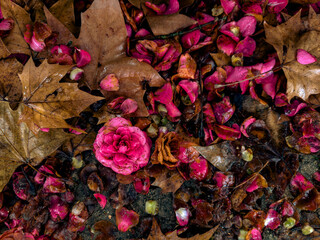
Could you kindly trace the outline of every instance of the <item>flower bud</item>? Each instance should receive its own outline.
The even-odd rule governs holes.
[[[302,228],[302,231],[303,235],[309,235],[314,232],[314,228],[312,227],[308,224],[306,225]]]
[[[84,70],[79,68],[74,68],[70,73],[70,79],[76,81],[78,81],[81,77],[82,79],[83,73],[84,75]]]
[[[145,212],[152,215],[157,215],[159,210],[159,206],[157,201],[152,200],[148,200],[145,204]]]
[[[295,226],[296,222],[296,220],[292,217],[288,217],[290,218],[287,218],[285,222],[283,224],[284,227],[288,229],[290,229]]]

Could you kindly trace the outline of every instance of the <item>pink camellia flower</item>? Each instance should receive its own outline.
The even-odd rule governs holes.
[[[317,61],[317,58],[312,55],[308,52],[302,49],[298,49],[297,52],[297,56],[296,54],[297,61],[301,64],[306,65],[311,64]]]
[[[150,139],[145,132],[141,131],[138,127],[133,127],[130,121],[120,117],[115,117],[108,122],[100,129],[93,146],[95,155],[98,161],[103,165],[110,168],[119,174],[128,175],[147,165],[150,155],[151,146],[152,144]]]
[[[127,208],[123,207],[121,208],[116,210],[116,224],[118,228],[119,231],[124,232],[128,231],[131,228],[135,226],[139,223],[139,216],[135,211],[126,209]]]

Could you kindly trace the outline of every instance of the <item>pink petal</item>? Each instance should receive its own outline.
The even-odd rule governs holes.
[[[275,97],[275,106],[278,107],[283,107],[287,105],[288,105],[288,101],[287,96],[283,93],[278,93]]]
[[[135,112],[138,108],[138,104],[134,99],[128,98],[121,104],[120,109],[124,115],[130,114]]]
[[[256,48],[256,44],[255,40],[248,36],[246,38],[238,43],[235,49],[235,53],[242,53],[244,57],[251,57],[254,52]]]
[[[316,172],[315,172],[313,176],[316,181],[320,182],[320,172],[318,171]]]
[[[198,97],[199,86],[197,82],[195,82],[188,80],[181,80],[178,85],[182,87],[188,95],[192,103],[194,103]]]
[[[190,173],[189,174],[190,178],[200,181],[205,180],[207,177],[210,171],[209,167],[208,162],[205,158],[201,157],[200,157],[193,162],[189,164]]]
[[[297,52],[297,57],[296,55],[297,60],[299,63],[304,65],[311,64],[317,61],[317,58],[312,55],[308,52],[302,49],[298,49]]]
[[[189,219],[191,215],[191,213],[189,209],[187,208],[179,208],[179,209],[175,211],[175,213],[178,223],[180,226],[184,226],[188,225]]]
[[[291,179],[291,184],[294,188],[299,190],[300,192],[304,192],[313,188],[314,188],[313,184],[304,177],[301,173],[297,172],[295,176]]]
[[[232,105],[228,96],[225,96],[221,102],[215,103],[213,104],[213,108],[215,116],[215,118],[219,124],[223,124],[227,122],[233,115],[235,111],[235,106]]]
[[[10,19],[2,19],[4,20],[0,21],[0,31],[10,31],[14,26],[14,20]]]
[[[98,193],[93,194],[94,196],[97,200],[102,209],[104,209],[106,205],[107,201],[106,196],[103,196],[105,195]]]
[[[109,91],[118,91],[119,89],[119,81],[115,74],[109,74],[105,77],[104,77],[100,83],[100,87],[102,90]]]
[[[298,100],[293,100],[293,102],[289,105],[287,105],[285,109],[285,113],[287,116],[292,117],[299,113],[300,111],[308,106],[307,104]]]
[[[240,28],[240,32],[243,37],[250,36],[254,33],[256,28],[256,24],[257,22],[255,17],[251,16],[246,16],[242,18],[237,22],[237,24]]]
[[[194,45],[195,45],[199,42],[200,38],[200,32],[201,34],[200,30],[195,30],[195,31],[188,33],[182,36],[181,39],[182,45],[183,47],[188,49]]]
[[[259,230],[255,228],[251,229],[248,233],[246,237],[246,240],[262,240],[262,238],[261,234]]]
[[[220,32],[230,37],[235,41],[238,42],[239,40],[240,32],[240,28],[235,21],[234,21],[227,23],[222,26],[220,30]]]
[[[83,67],[90,63],[91,59],[91,57],[89,53],[87,51],[79,49],[75,47],[75,51],[73,57],[76,63],[79,68]]]
[[[234,41],[230,38],[224,35],[220,35],[217,40],[217,46],[219,50],[220,50],[224,53],[229,56],[233,54],[236,46],[236,42]]]
[[[224,10],[224,11],[227,15],[231,13],[236,5],[238,5],[238,1],[236,0],[221,0],[221,4]]]
[[[132,29],[130,25],[126,23],[125,25],[126,27],[128,37],[131,38],[132,36]]]
[[[129,210],[124,207],[121,208],[116,210],[116,224],[118,228],[119,231],[124,232],[128,231],[131,228],[135,226],[139,223],[139,215],[135,212],[133,210]]]
[[[270,229],[273,230],[274,230],[279,227],[279,226],[281,222],[279,215],[274,209],[269,209],[269,210],[266,217],[265,222],[265,226]]]
[[[135,35],[135,38],[139,38],[147,36],[151,34],[149,31],[143,28],[139,30],[138,31]]]
[[[33,37],[32,35],[30,46],[33,51],[39,52],[43,51],[46,46],[44,42],[42,41],[38,41],[35,37],[33,33]]]
[[[53,221],[60,221],[64,219],[68,214],[69,210],[68,209],[68,205],[62,201],[60,197],[56,195],[52,195],[51,197],[50,195],[50,205],[49,210]]]
[[[76,81],[80,80],[84,74],[84,70],[79,68],[74,68],[70,73],[70,79]]]
[[[66,192],[66,190],[65,183],[59,179],[54,177],[48,176],[50,177],[47,177],[45,182],[44,183],[43,187],[43,191],[47,193],[61,193]]]
[[[251,116],[249,118],[245,119],[240,128],[241,133],[245,136],[248,137],[249,137],[249,136],[246,131],[247,128],[257,120]]]
[[[165,13],[164,11],[164,15],[168,15],[176,13],[179,11],[179,1],[177,0],[169,0],[169,3],[167,7]]]
[[[165,11],[166,9],[166,5],[164,4],[157,5],[150,2],[145,2],[145,6],[151,9],[157,13],[158,15],[162,15]]]
[[[226,140],[228,140],[232,141],[240,138],[241,137],[241,133],[240,130],[232,128],[227,126],[221,125],[216,124],[214,127],[214,130],[216,134],[217,134],[219,138]]]
[[[145,194],[144,195],[148,194],[151,185],[150,178],[148,176],[144,178],[135,178],[134,183],[133,181],[133,185],[136,191],[137,192],[141,194]]]
[[[270,12],[275,13],[279,13],[287,6],[288,2],[288,0],[269,0],[268,3],[268,8]]]
[[[293,206],[290,202],[286,201],[285,201],[282,206],[282,210],[281,213],[284,218],[284,216],[288,216],[290,217],[294,215],[294,210]]]
[[[242,5],[242,9],[241,9],[244,13],[249,14],[257,15],[261,15],[263,12],[261,5],[261,3],[248,3],[250,2],[246,3]]]
[[[169,116],[175,119],[176,118],[180,116],[181,116],[181,112],[179,110],[175,105],[173,102],[168,103],[170,104],[166,104],[166,106],[168,113]]]
[[[155,96],[154,99],[165,105],[169,104],[173,99],[173,92],[172,87],[170,83],[166,83],[159,89],[155,92]]]

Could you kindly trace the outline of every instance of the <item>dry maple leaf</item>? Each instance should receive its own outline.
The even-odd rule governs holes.
[[[31,130],[35,133],[39,132],[39,128],[73,128],[64,121],[66,119],[77,116],[86,108],[93,103],[104,98],[91,95],[78,89],[77,83],[61,83],[59,82],[65,75],[72,66],[53,64],[48,64],[47,59],[38,67],[35,66],[31,58],[24,67],[23,72],[19,76],[22,83],[23,98],[22,101],[25,106],[24,110],[20,118],[20,120],[26,123]]]
[[[175,192],[176,192],[184,182],[185,181],[183,177],[180,174],[180,173],[175,170],[169,170],[165,167],[164,167],[161,172],[161,173],[155,176],[155,180],[152,184],[152,186],[156,186],[161,188],[162,189],[162,193]]]
[[[88,10],[81,15],[82,23],[80,34],[77,40],[63,24],[61,24],[46,8],[45,10],[47,21],[54,31],[59,32],[58,43],[65,44],[71,40],[80,48],[89,52],[91,56],[92,61],[84,68],[85,72],[85,80],[89,87],[93,89],[98,88],[100,82],[106,74],[113,73],[119,79],[120,85],[120,91],[114,92],[102,91],[108,102],[118,96],[136,99],[138,105],[138,109],[133,116],[148,116],[148,112],[144,104],[143,97],[145,92],[144,85],[146,82],[152,87],[159,87],[165,83],[164,79],[150,65],[126,56],[126,42],[127,34],[123,15],[118,0],[95,0]]]
[[[319,40],[320,36],[320,16],[315,14],[314,10],[310,6],[309,13],[309,19],[304,23],[301,18],[301,10],[299,12],[284,23],[277,26],[273,27],[265,23],[266,41],[272,45],[276,50],[279,58],[283,66],[282,68],[287,79],[287,95],[289,100],[296,96],[301,98],[306,101],[307,101],[310,95],[316,94],[320,94],[320,83],[319,79],[320,63],[317,61],[311,64],[304,65],[299,63],[296,58],[297,50],[301,48],[319,59],[320,57],[320,44]]]
[[[11,110],[8,102],[0,102],[0,177],[0,192],[2,190],[9,180],[11,176],[17,167],[22,164],[29,164],[34,166],[40,163],[42,159],[54,152],[64,141],[70,138],[70,134],[64,133],[63,130],[51,130],[47,133],[41,132],[36,136],[32,133],[25,123],[18,123],[20,115],[22,114],[24,106],[20,105],[16,111]]]
[[[177,232],[176,230],[166,235],[163,234],[155,218],[154,217],[152,227],[149,235],[147,239],[148,240],[207,240],[211,239],[211,238],[217,229],[218,229],[219,225],[211,229],[207,232],[203,234],[198,234],[192,237],[188,238],[182,238],[178,237]]]
[[[2,40],[3,42],[11,53],[20,53],[24,54],[31,55],[31,51],[28,44],[24,39],[24,33],[26,30],[26,25],[32,23],[29,14],[21,7],[10,0],[1,0],[1,9],[4,19],[9,18],[14,20],[14,26],[9,35]]]

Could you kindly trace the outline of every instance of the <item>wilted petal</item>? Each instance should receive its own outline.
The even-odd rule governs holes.
[[[213,108],[215,116],[216,119],[219,124],[223,124],[227,122],[233,115],[235,111],[235,106],[232,105],[228,96],[225,96],[222,101],[218,103],[213,104]]]
[[[198,97],[199,86],[197,82],[195,82],[188,80],[181,80],[178,85],[181,86],[188,95],[190,99],[191,102],[194,103]]]
[[[249,136],[246,131],[248,127],[256,121],[256,119],[254,117],[250,116],[249,118],[245,119],[243,123],[241,125],[240,130],[243,135],[247,137],[249,137]]]
[[[131,38],[132,36],[132,29],[130,25],[126,23],[125,25],[126,27],[128,37]]]
[[[133,185],[136,191],[137,192],[141,194],[148,194],[151,184],[150,179],[148,176],[147,176],[143,177],[135,178],[133,184]]]
[[[173,92],[172,87],[170,83],[166,83],[159,89],[155,92],[155,96],[154,99],[165,105],[169,104],[173,99]]]
[[[261,15],[263,12],[261,5],[261,3],[254,3],[248,2],[243,4],[241,9],[244,13],[248,14],[257,15]]]
[[[216,182],[217,187],[221,189],[221,188],[226,187],[227,187],[231,186],[234,182],[234,178],[233,176],[229,174],[227,175],[221,172],[216,172],[214,175],[213,180],[217,181]]]
[[[252,229],[247,233],[246,240],[262,240],[261,232],[258,229],[254,228]]]
[[[145,6],[151,9],[157,13],[158,15],[162,15],[165,11],[167,7],[165,6],[167,5],[163,4],[158,5],[154,4],[151,2],[145,2]]]
[[[178,67],[177,74],[172,77],[172,80],[176,80],[174,79],[179,78],[194,79],[195,77],[195,76],[197,65],[195,61],[188,52],[180,56],[179,63]]]
[[[181,113],[177,107],[173,102],[170,102],[170,103],[166,105],[166,110],[167,108],[168,114],[169,116],[174,119],[182,115],[181,114]]]
[[[285,114],[290,117],[292,117],[299,113],[300,111],[308,106],[307,104],[298,100],[294,100],[291,104],[286,106],[285,110]]]
[[[224,53],[229,56],[233,54],[236,46],[236,42],[234,41],[230,38],[224,35],[220,35],[217,40],[217,46],[219,50],[220,50]]]
[[[164,15],[167,15],[177,13],[179,10],[179,1],[177,0],[169,0],[168,6],[167,7],[164,13]]]
[[[283,107],[287,105],[288,105],[288,100],[286,94],[282,93],[278,93],[275,97],[275,106],[278,107]]]
[[[94,195],[94,196],[97,200],[102,209],[104,209],[104,208],[106,205],[107,201],[106,196],[103,196],[105,195],[98,193],[96,193],[92,195]]]
[[[135,112],[138,108],[138,104],[134,99],[128,98],[121,104],[120,109],[124,115],[130,114]]]
[[[285,201],[282,206],[282,210],[281,213],[284,218],[284,216],[288,216],[290,217],[294,215],[294,209],[292,203],[291,203],[287,201]]]
[[[236,0],[221,0],[221,4],[224,10],[224,11],[227,15],[231,13],[236,5],[238,5],[238,1]]]
[[[236,22],[234,21],[227,23],[222,26],[220,30],[220,32],[230,37],[235,41],[238,42],[240,38],[239,39],[240,33],[240,29]]]
[[[44,42],[42,41],[40,41],[36,39],[34,33],[33,36],[32,35],[30,46],[33,51],[39,52],[43,51],[46,46]]]
[[[317,58],[312,55],[308,52],[302,49],[298,49],[297,51],[297,55],[296,56],[297,60],[299,63],[304,65],[311,64],[317,61]]]
[[[139,216],[135,211],[126,209],[127,208],[123,207],[121,208],[116,210],[116,224],[118,228],[119,231],[124,232],[135,226],[139,223]]]
[[[258,174],[258,175],[247,188],[246,191],[248,192],[252,192],[260,188],[264,188],[268,187],[268,185],[266,179],[260,174]]]
[[[49,210],[53,221],[60,221],[64,219],[68,214],[69,210],[68,209],[68,205],[62,201],[60,197],[56,195],[52,195],[51,197],[50,195],[50,205]]]
[[[301,173],[297,172],[295,176],[291,179],[291,184],[294,188],[299,190],[300,192],[304,192],[313,188],[314,188],[313,184],[304,177]]]
[[[151,34],[149,31],[143,28],[139,30],[138,31],[135,35],[135,38],[140,38],[145,37]]]
[[[119,81],[115,74],[108,74],[108,75],[104,77],[100,83],[100,87],[102,90],[111,91],[118,91],[119,89]]]
[[[76,81],[80,80],[84,74],[84,70],[79,68],[74,68],[70,73],[70,79]]]
[[[79,49],[75,47],[74,51],[74,55],[73,56],[74,60],[79,68],[83,67],[90,63],[91,59],[91,57],[89,53],[87,51]]]
[[[256,18],[252,16],[246,16],[242,18],[237,22],[238,27],[239,25],[240,32],[243,37],[251,36],[255,31],[256,27],[256,22],[257,24]]]
[[[273,230],[274,230],[279,227],[279,226],[281,222],[279,215],[274,209],[269,209],[269,210],[266,217],[265,222],[265,226],[270,229]]]
[[[288,2],[288,0],[269,0],[268,3],[268,10],[273,13],[279,13],[287,6]]]
[[[218,137],[224,140],[228,140],[233,141],[240,138],[241,137],[241,133],[240,130],[226,126],[222,125],[217,125],[217,123],[214,127],[214,130]]]
[[[188,225],[189,219],[191,215],[191,213],[189,209],[187,208],[179,208],[179,209],[175,211],[175,213],[178,223],[180,226],[184,226]]]
[[[62,181],[60,179],[49,176],[50,177],[47,177],[45,182],[43,186],[43,188],[44,192],[49,193],[61,193],[66,192],[66,190],[65,183]]]
[[[114,99],[109,103],[108,104],[108,108],[113,109],[111,110],[116,110],[120,109],[121,104],[125,101],[126,98],[124,97],[119,97]]]
[[[193,162],[189,164],[190,173],[189,174],[190,178],[200,181],[205,180],[207,177],[210,171],[208,162],[205,158],[201,157],[200,157]]]
[[[256,48],[256,44],[255,40],[248,36],[247,37],[238,43],[234,51],[236,53],[242,53],[244,57],[248,57],[252,56]]]
[[[195,45],[199,42],[200,38],[200,34],[201,34],[200,30],[195,30],[195,31],[188,33],[182,36],[181,39],[182,45],[183,47],[188,49],[194,45]]]

